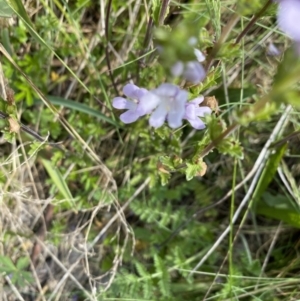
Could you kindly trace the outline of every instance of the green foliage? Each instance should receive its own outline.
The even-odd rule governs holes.
[[[0,256],[0,273],[5,275],[9,277],[12,283],[19,287],[23,287],[29,283],[33,283],[34,280],[30,272],[26,271],[27,268],[30,262],[29,258],[25,257],[21,257],[17,260],[16,265],[12,262],[10,258],[6,256]]]
[[[218,151],[223,154],[227,154],[231,156],[239,159],[243,159],[244,155],[243,149],[238,140],[232,137],[227,138],[223,139],[222,140],[217,146]]]
[[[232,58],[239,59],[241,58],[242,54],[242,50],[240,46],[241,45],[236,44],[235,41],[231,41],[223,44],[222,45],[220,50],[218,53],[218,58],[225,62],[229,60],[232,60]]]
[[[220,136],[226,128],[226,124],[225,121],[220,118],[218,118],[214,115],[210,115],[212,116],[207,117],[208,125],[208,130],[210,138],[212,141],[215,140],[220,137]]]
[[[259,121],[265,121],[270,120],[272,115],[273,115],[278,111],[279,107],[279,103],[277,103],[271,99],[267,95],[265,98],[255,105],[251,106],[248,107],[239,111],[234,114],[237,121],[239,123],[244,126],[248,126],[250,122]]]
[[[263,7],[263,1],[257,0],[249,1],[245,0],[241,0],[237,2],[237,11],[242,15],[247,15],[256,13],[257,11]]]
[[[154,264],[156,269],[156,273],[160,274],[159,280],[158,281],[158,285],[160,289],[160,292],[163,297],[169,297],[170,295],[170,277],[169,272],[166,267],[164,262],[157,254],[155,255],[154,256]]]
[[[97,253],[96,248],[88,249],[85,261],[86,267],[100,266],[101,279],[90,272],[89,281],[95,285],[98,300],[201,300],[212,287],[210,299],[221,300],[248,297],[263,300],[277,300],[276,289],[272,291],[273,277],[281,272],[276,258],[262,271],[265,241],[271,241],[273,232],[268,227],[277,226],[277,219],[299,229],[299,207],[291,200],[285,187],[278,185],[276,172],[282,158],[287,156],[296,190],[299,173],[293,156],[298,156],[297,147],[292,138],[286,150],[280,149],[270,156],[253,196],[256,215],[263,214],[267,219],[255,219],[256,227],[253,231],[253,221],[247,220],[247,231],[241,233],[232,248],[233,268],[228,270],[226,261],[214,284],[214,278],[229,249],[227,241],[222,241],[198,274],[190,275],[198,260],[204,256],[228,224],[229,208],[227,203],[217,204],[232,188],[232,179],[244,181],[281,115],[285,105],[292,104],[295,109],[287,122],[290,131],[299,128],[299,65],[293,49],[286,53],[282,62],[263,53],[266,33],[273,34],[271,39],[280,45],[288,45],[274,28],[274,12],[268,12],[243,38],[244,44],[233,43],[250,20],[244,17],[224,38],[222,30],[238,15],[249,15],[258,12],[265,3],[261,1],[237,1],[238,11],[231,2],[213,0],[171,3],[164,26],[158,27],[162,1],[152,0],[150,9],[141,4],[112,1],[107,38],[104,28],[108,2],[99,3],[82,0],[67,2],[40,2],[30,21],[20,1],[9,0],[19,19],[8,35],[12,58],[21,69],[12,68],[12,60],[2,61],[5,77],[15,92],[16,106],[9,106],[5,100],[0,101],[1,110],[37,131],[51,141],[60,142],[64,152],[36,141],[26,145],[26,137],[16,135],[10,131],[8,120],[2,120],[4,137],[14,144],[1,147],[1,192],[7,193],[1,204],[1,216],[5,222],[5,213],[21,215],[16,218],[19,224],[23,222],[24,208],[16,205],[28,199],[33,203],[37,196],[31,194],[30,187],[45,199],[51,198],[54,213],[44,244],[57,247],[59,256],[65,243],[60,237],[72,228],[85,238],[83,246],[90,246],[91,241],[105,228],[105,233],[97,243],[101,248],[99,265],[89,261],[89,253]],[[122,88],[129,80],[141,87],[151,90],[164,82],[175,82],[188,91],[190,99],[203,95],[217,97],[220,106],[209,116],[201,117],[207,126],[204,131],[194,131],[186,120],[181,128],[174,130],[165,125],[157,129],[150,128],[146,116],[129,125],[122,124],[111,107],[112,98],[122,95]],[[168,71],[174,62],[195,60],[194,47],[200,49],[207,56],[203,66],[208,70],[204,82],[192,86],[171,77]],[[20,258],[15,265],[7,255],[0,258],[0,272],[10,277],[18,287],[32,281],[26,269],[29,263],[26,258]],[[144,53],[147,20],[151,15],[156,26],[150,32],[149,53]],[[235,192],[235,204],[239,204],[249,184],[246,180],[241,190]],[[16,242],[11,235],[4,249],[14,253]],[[112,273],[117,272],[109,289],[102,289]],[[62,289],[62,299],[73,292],[66,284]],[[126,245],[129,233],[134,233],[133,246]],[[226,135],[227,129],[244,127],[248,130],[233,131]],[[156,60],[155,46],[161,47],[160,58]],[[136,190],[150,180],[150,184],[141,191]],[[115,223],[109,224],[115,213],[119,217]],[[233,165],[236,158],[238,163],[237,171],[233,172]],[[47,98],[41,97],[34,86],[40,89]],[[36,204],[44,208],[44,200],[38,200]],[[282,296],[290,296],[281,285]],[[261,279],[270,285],[258,286]],[[88,147],[93,151],[94,157],[89,156]],[[279,248],[275,244],[274,253],[279,254]],[[189,44],[191,38],[195,38],[195,45]],[[108,68],[113,72],[113,81],[109,74]],[[34,285],[25,287],[31,292]],[[36,226],[29,225],[30,233]],[[219,46],[219,38],[224,39]]]
[[[284,196],[280,195],[273,195],[265,191],[273,179],[281,160],[285,153],[287,145],[283,144],[282,146],[275,150],[275,152],[271,155],[261,176],[255,191],[254,194],[254,198],[252,202],[252,207],[256,213],[279,220],[283,221],[295,227],[300,228],[300,209],[298,204],[293,206],[288,198]]]
[[[192,163],[188,163],[187,161],[186,166],[185,172],[186,176],[186,180],[189,181],[195,177],[195,176],[199,176],[204,175],[206,168],[206,167],[203,162]]]

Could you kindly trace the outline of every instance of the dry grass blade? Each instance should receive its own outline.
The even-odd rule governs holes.
[[[3,72],[1,61],[0,62],[0,96],[5,100],[7,99],[6,90],[5,78]]]

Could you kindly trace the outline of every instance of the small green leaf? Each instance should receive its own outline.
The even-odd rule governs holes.
[[[202,161],[202,165],[201,162],[196,164],[194,163],[186,163],[187,168],[186,166],[185,172],[187,181],[189,181],[195,177],[196,176],[201,176],[205,173],[206,169],[203,162]],[[205,171],[204,169],[205,167]]]
[[[31,274],[30,272],[24,271],[17,271],[12,274],[12,278],[11,279],[12,283],[20,287],[24,287],[28,282],[31,283],[33,283],[34,279]]]
[[[30,261],[28,257],[22,257],[20,258],[19,258],[16,264],[16,268],[19,270],[24,270],[29,265]]]
[[[30,145],[30,150],[28,151],[28,155],[31,156],[35,155],[35,154],[43,149],[46,145],[47,144],[39,141],[33,141]]]
[[[15,137],[15,133],[8,131],[10,130],[7,130],[3,131],[3,137],[7,142],[12,143],[14,142]]]
[[[158,169],[158,173],[161,181],[161,185],[164,186],[167,184],[168,184],[169,181],[171,177],[171,174],[168,172],[164,170],[165,171],[159,170]]]
[[[270,120],[271,116],[276,113],[278,112],[279,107],[282,102],[282,98],[280,103],[275,101],[273,100],[275,99],[271,99],[267,95],[265,101],[261,100],[254,105],[250,106],[247,108],[236,113],[234,113],[236,119],[238,123],[244,126],[248,126],[249,123],[255,121]],[[260,107],[257,105],[260,104]]]
[[[160,273],[160,278],[158,283],[161,292],[164,297],[169,297],[171,293],[170,292],[170,276],[168,271],[163,260],[156,254],[154,256],[154,262],[157,274],[158,273]]]
[[[221,135],[226,128],[226,126],[225,122],[221,119],[213,115],[209,115],[211,116],[207,116],[207,124],[208,130],[211,140],[215,140],[216,139]]]
[[[239,141],[231,137],[230,138],[226,138],[221,141],[217,146],[218,151],[222,153],[223,154],[229,154],[230,156],[235,157],[239,159],[243,159],[244,154],[243,153],[243,149]]]
[[[231,41],[229,42],[223,43],[220,50],[217,55],[217,58],[220,59],[225,62],[225,61],[229,61],[232,60],[233,57],[238,58],[240,58],[242,55],[242,50],[239,44],[236,44],[235,41]]]
[[[195,148],[194,154],[192,159],[194,163],[195,160],[196,161],[201,153],[209,143],[210,141],[210,137],[208,132],[206,132],[203,137],[198,143]]]
[[[8,274],[14,271],[16,271],[16,267],[15,266],[9,257],[5,256],[0,256],[0,272]]]
[[[167,126],[163,126],[155,130],[155,132],[160,138],[164,140],[168,138],[170,135],[170,130]]]
[[[161,156],[159,159],[159,160],[163,166],[168,168],[170,171],[174,171],[175,169],[173,161],[171,157],[167,156]]]

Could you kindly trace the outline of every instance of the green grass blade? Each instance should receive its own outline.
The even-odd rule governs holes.
[[[291,207],[286,198],[280,198],[280,196],[273,196],[270,194],[266,194],[266,190],[273,179],[282,158],[285,152],[287,145],[285,144],[277,149],[275,153],[271,155],[267,163],[256,188],[254,195],[253,203],[252,207],[258,215],[259,214],[285,222],[295,227],[300,228],[300,216],[299,211],[295,208]]]
[[[256,213],[282,221],[283,221],[290,225],[295,227],[300,228],[300,213],[295,210],[284,209],[280,208],[275,208],[268,205],[262,202],[256,209]]]
[[[255,211],[255,209],[263,194],[266,190],[270,183],[273,179],[281,160],[285,152],[287,145],[285,144],[280,147],[280,148],[276,149],[275,153],[271,155],[270,156],[262,173],[260,179],[254,192],[253,197],[252,207]]]
[[[59,97],[53,96],[47,96],[48,99],[52,104],[62,106],[66,108],[72,109],[72,110],[87,114],[88,115],[93,116],[109,123],[117,127],[120,127],[120,124],[108,117],[103,114],[97,110],[90,108],[88,105],[71,100]]]
[[[23,19],[28,23],[28,25],[32,27],[33,29],[33,25],[27,14],[25,9],[21,0],[6,0],[10,7],[11,8]]]
[[[73,200],[73,197],[64,178],[63,178],[61,174],[57,168],[53,166],[51,162],[47,160],[43,159],[42,161],[44,166],[48,173],[54,184],[58,190],[62,195],[65,199],[69,200]]]
[[[0,17],[9,18],[13,16],[14,12],[10,7],[6,1],[4,0],[0,0]]]

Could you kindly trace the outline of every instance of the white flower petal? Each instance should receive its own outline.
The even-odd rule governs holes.
[[[203,53],[198,49],[195,48],[194,51],[194,53],[198,61],[198,62],[202,62],[205,61],[205,57]]]

